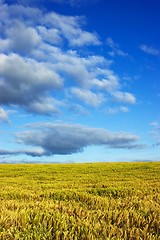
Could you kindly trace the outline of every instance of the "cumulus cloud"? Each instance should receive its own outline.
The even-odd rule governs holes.
[[[134,104],[136,101],[136,99],[134,95],[130,93],[126,92],[116,91],[112,93],[113,96],[116,101],[121,102],[127,103],[130,104]]]
[[[88,110],[81,105],[79,104],[72,104],[69,106],[69,110],[75,114],[77,115],[78,114],[85,115],[89,115],[90,114]]]
[[[20,21],[20,22],[24,23],[28,26],[34,26],[34,24],[40,24],[43,17],[43,14],[41,10],[36,7],[36,8],[21,5],[17,4],[10,5],[6,4],[2,4],[4,5],[0,6],[0,13],[1,11],[0,18],[1,30],[2,36],[5,36],[6,34],[7,29],[11,27],[15,24]]]
[[[49,69],[44,63],[40,63],[32,59],[27,58],[23,58],[15,54],[6,55],[4,54],[0,54],[0,103],[6,105],[14,104],[23,106],[28,109],[33,110],[33,106],[42,104],[41,103],[43,99],[44,103],[46,99],[46,94],[50,89],[54,90],[55,89],[59,89],[63,85],[61,78],[54,72]]]
[[[63,41],[63,37],[62,39],[60,30],[56,29],[57,28],[52,28],[48,29],[47,27],[43,26],[39,26],[38,25],[37,30],[39,33],[42,39],[47,43],[51,44],[60,45]]]
[[[124,57],[129,56],[128,53],[125,52],[120,49],[119,45],[112,40],[112,38],[108,37],[106,40],[107,45],[111,48],[111,51],[109,51],[109,55],[113,56],[113,57],[117,55],[118,56]]]
[[[69,102],[72,98],[65,93],[67,92],[74,96],[75,104],[79,104],[79,100],[86,104],[95,107],[101,106],[106,100],[105,95],[110,95],[110,99],[130,103],[135,102],[135,97],[131,94],[122,91],[119,77],[110,68],[112,62],[102,56],[98,55],[83,53],[79,51],[79,47],[91,45],[97,45],[102,44],[96,32],[90,32],[85,30],[86,19],[82,16],[67,16],[53,12],[45,12],[40,9],[16,4],[11,5],[3,4],[0,7],[0,27],[1,31],[0,46],[0,104],[4,106],[11,106],[16,105],[32,113],[50,115],[59,113],[67,98],[68,104],[73,104]],[[118,46],[113,44],[114,48],[118,48]]]
[[[146,53],[152,55],[159,56],[160,54],[160,50],[157,49],[153,47],[145,45],[146,44],[143,44],[139,46],[140,50],[141,50]]]
[[[38,100],[40,101],[29,103],[28,107],[28,111],[32,113],[33,112],[37,114],[44,115],[52,115],[54,112],[54,115],[59,115],[60,113],[59,107],[64,105],[66,104],[61,101],[58,101],[58,100],[52,97],[47,97],[43,98]]]
[[[31,146],[39,151],[35,150],[23,151],[24,150],[16,151],[5,151],[1,150],[0,155],[11,154],[22,154],[22,153],[34,156],[42,156],[53,155],[58,154],[63,155],[75,153],[83,151],[85,147],[94,145],[97,146],[105,146],[111,148],[122,148],[127,149],[138,148],[142,148],[143,146],[137,143],[139,137],[133,134],[121,132],[113,133],[101,128],[93,128],[81,125],[75,124],[63,124],[40,123],[25,126],[31,129],[16,134],[17,142],[23,144]]]
[[[54,27],[55,27],[60,30],[63,35],[68,41],[70,45],[75,46],[94,45],[99,45],[100,43],[97,34],[88,32],[84,30],[81,29],[81,23],[85,21],[85,18],[80,16],[70,17],[63,15],[58,14],[54,12],[47,14],[44,19],[44,23],[47,25]]]
[[[95,106],[93,107],[98,107],[100,105],[104,102],[104,96],[101,94],[97,94],[89,90],[82,89],[78,88],[72,88],[71,91],[71,93],[79,99],[81,100],[88,105]]]
[[[104,70],[104,74],[105,72],[107,73],[105,74],[104,75],[105,78],[101,79],[102,80],[97,79],[97,78],[93,80],[92,84],[95,88],[96,87],[101,90],[106,91],[110,93],[114,92],[115,90],[119,89],[120,83],[119,85],[118,79],[113,73],[111,74],[110,75],[109,71],[105,71]]]
[[[107,108],[106,113],[109,114],[114,114],[121,113],[119,112],[125,113],[129,112],[129,109],[128,108],[124,106],[119,106],[121,107],[111,107]]]
[[[17,21],[15,24],[6,30],[6,36],[8,39],[8,46],[7,46],[9,50],[18,53],[22,53],[22,54],[26,53],[28,54],[30,52],[40,43],[41,39],[36,30],[32,27],[28,27],[24,25],[24,23]]]
[[[11,38],[13,47],[18,48],[18,43],[20,44],[19,48],[23,50],[23,43],[26,44],[26,48],[28,47],[29,49],[40,41],[40,37],[37,33],[37,29],[39,30],[43,37],[47,42],[58,43],[58,40],[62,41],[62,37],[67,40],[70,45],[74,46],[95,45],[99,45],[100,41],[97,34],[86,31],[82,29],[81,25],[87,20],[82,16],[67,16],[56,13],[57,12],[44,13],[40,10],[36,8],[30,7],[25,7],[21,5],[12,5],[8,6],[7,4],[2,6],[0,10],[2,14],[0,18],[2,25],[2,32],[5,37]],[[37,26],[37,28],[32,28]],[[28,42],[25,40],[28,39]]]

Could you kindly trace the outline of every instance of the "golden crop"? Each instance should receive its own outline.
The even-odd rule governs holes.
[[[103,163],[81,164],[34,164],[0,165],[0,240],[14,239],[25,240],[118,240],[122,239],[133,240],[149,240],[160,239],[160,162],[153,163]]]

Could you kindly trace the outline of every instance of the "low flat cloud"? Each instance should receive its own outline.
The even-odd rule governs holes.
[[[26,149],[24,150],[0,150],[0,156],[13,155],[17,156],[18,155],[24,154],[34,157],[40,157],[44,155],[44,154],[43,150],[39,149],[34,149],[32,150]]]
[[[24,151],[23,150],[17,151],[2,151],[1,149],[0,155],[9,154],[21,154],[23,153],[29,155],[35,156],[64,155],[71,154],[83,151],[84,148],[90,146],[103,146],[111,148],[138,149],[144,146],[138,143],[139,137],[136,135],[130,133],[120,132],[113,133],[101,128],[94,128],[86,126],[75,124],[63,124],[40,123],[25,126],[30,129],[20,132],[16,134],[17,143],[25,145],[29,145],[31,147],[38,149],[38,152],[34,150]]]

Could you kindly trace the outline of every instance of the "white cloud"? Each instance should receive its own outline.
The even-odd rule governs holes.
[[[0,7],[0,13],[1,11],[0,18],[0,22],[3,23],[1,31],[5,31],[6,29],[6,27],[10,27],[14,25],[17,21],[22,21],[24,24],[24,22],[28,25],[32,25],[35,23],[40,23],[43,17],[43,14],[41,10],[37,8],[34,8],[17,4],[10,5],[4,4],[1,6]]]
[[[76,46],[91,45],[91,44],[95,45],[99,45],[101,44],[96,34],[92,34],[88,32],[84,31],[83,32],[80,30],[78,31],[77,29],[77,32],[71,32],[67,32],[66,36],[69,41],[71,45]]]
[[[129,112],[129,109],[128,108],[124,106],[119,106],[121,107],[117,107],[111,108],[112,107],[107,108],[106,113],[109,114],[114,114],[121,113],[119,112],[125,113]]]
[[[135,97],[131,94],[122,91],[119,77],[109,68],[112,62],[99,55],[82,53],[78,46],[97,45],[101,43],[96,33],[92,33],[84,30],[86,19],[82,16],[67,16],[52,12],[47,13],[37,8],[29,7],[16,4],[12,5],[3,4],[1,7],[0,24],[3,38],[0,39],[0,50],[4,53],[0,55],[0,104],[9,106],[14,105],[21,107],[30,112],[38,114],[57,114],[64,101],[68,101],[69,105],[71,98],[64,92],[72,93],[72,97],[75,96],[75,104],[79,104],[79,100],[88,105],[95,107],[100,107],[106,100],[108,94],[111,101],[114,100],[130,103],[135,102]]]
[[[121,112],[129,112],[129,109],[127,107],[123,106],[122,106],[119,108]]]
[[[71,91],[71,93],[79,99],[83,101],[85,104],[96,107],[100,106],[104,101],[105,100],[103,95],[101,94],[97,94],[89,90],[82,89],[78,88],[72,88]]]
[[[9,42],[8,46],[9,50],[14,52],[21,53],[26,53],[28,54],[30,52],[40,43],[41,39],[36,30],[32,27],[28,27],[23,24],[23,23],[18,21],[15,25],[11,27],[6,30],[6,37],[7,37]]]
[[[130,93],[126,92],[116,91],[112,93],[113,96],[116,101],[120,102],[129,103],[127,104],[132,104],[136,103],[136,100],[134,95]]]
[[[20,57],[19,55],[15,54],[6,55],[4,54],[0,54],[0,73],[6,80],[8,85],[10,84],[14,86],[15,83],[18,90],[27,90],[31,87],[36,88],[40,91],[41,90],[43,91],[47,89],[52,87],[54,88],[58,88],[62,87],[62,81],[60,77],[54,72],[44,63],[40,63],[33,59]],[[4,87],[5,82],[1,80],[1,83]]]
[[[116,91],[118,88],[119,90],[120,85],[118,77],[114,74],[114,72],[108,69],[109,70],[104,69],[106,70],[100,69],[98,69],[96,70],[97,74],[95,77],[98,77],[96,78],[92,81],[92,85],[97,87],[98,89],[106,91],[110,93]],[[99,74],[101,74],[102,78],[103,79],[98,79]]]
[[[33,112],[37,114],[46,115],[50,115],[54,114],[56,115],[60,114],[60,112],[58,108],[63,105],[63,103],[55,99],[50,97],[51,98],[47,97],[49,98],[45,97],[47,98],[43,98],[36,102],[35,100],[35,102],[31,102],[28,106],[28,108],[27,106],[28,111]]]
[[[160,50],[157,49],[153,47],[145,45],[146,44],[143,44],[138,47],[144,52],[152,55],[159,56],[160,54]]]
[[[47,45],[43,45],[43,51],[46,52],[46,60],[49,59],[54,63],[53,67],[56,72],[61,73],[62,73],[63,77],[65,72],[65,74],[66,78],[75,82],[80,86],[82,87],[91,88],[97,88],[100,90],[111,91],[115,89],[119,88],[119,80],[115,73],[111,70],[109,69],[111,62],[101,56],[91,55],[84,57],[80,56],[77,51],[70,50],[65,52],[56,47],[52,47]],[[42,58],[45,57],[42,53]]]
[[[86,21],[84,17],[76,16],[67,16],[63,15],[53,12],[44,14],[41,10],[31,7],[25,7],[21,5],[12,5],[8,6],[7,4],[2,6],[0,10],[1,14],[0,19],[2,23],[7,26],[1,30],[5,32],[7,28],[8,29],[13,28],[12,32],[13,32],[12,37],[18,38],[23,38],[22,44],[25,40],[26,43],[25,35],[28,36],[28,33],[35,30],[29,28],[25,33],[22,26],[22,32],[17,30],[18,28],[14,30],[13,26],[17,27],[16,26],[17,22],[23,24],[25,21],[26,25],[33,25],[31,26],[37,25],[37,27],[41,28],[41,33],[44,35],[48,35],[50,42],[52,38],[51,35],[53,32],[53,38],[55,41],[62,40],[61,36],[66,39],[71,46],[97,45],[99,45],[100,41],[97,34],[86,31],[82,29],[82,24]],[[34,31],[30,37],[36,37],[36,33]],[[43,27],[47,27],[49,31],[42,30]],[[14,35],[14,31],[17,31],[18,36],[17,37]],[[26,38],[30,41],[35,39]],[[35,36],[31,36],[34,34]],[[20,31],[20,26],[19,29]]]
[[[123,57],[129,56],[128,53],[125,52],[120,49],[119,45],[112,40],[112,38],[108,37],[106,40],[107,45],[111,48],[112,51],[109,51],[109,55],[113,56],[114,58],[115,55]]]
[[[75,114],[88,115],[90,114],[88,110],[79,104],[70,104],[69,109],[69,110]]]
[[[47,25],[49,25],[56,28],[60,30],[62,34],[68,41],[71,46],[75,46],[94,45],[99,45],[100,43],[97,34],[88,32],[81,29],[81,21],[83,24],[84,20],[84,17],[80,17],[78,16],[74,17],[70,17],[63,15],[58,14],[54,12],[51,13],[47,14],[44,19],[44,23]]]
[[[10,55],[0,54],[0,77],[1,75],[0,82],[0,103],[6,105],[14,104],[23,106],[24,108],[28,108],[29,110],[34,109],[33,106],[41,104],[42,100],[45,102],[47,92],[61,88],[63,83],[60,77],[46,66],[45,63],[39,63],[32,59],[27,58],[23,58],[15,54]]]
[[[61,44],[63,41],[62,36],[61,38],[61,34],[59,30],[55,28],[51,28],[49,29],[44,26],[38,26],[37,29],[39,33],[43,40],[44,41],[50,44],[61,45]]]

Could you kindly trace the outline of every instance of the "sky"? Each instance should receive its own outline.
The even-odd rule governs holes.
[[[73,162],[160,161],[160,113],[159,109],[160,99],[160,28],[160,4],[159,0],[143,0],[139,1],[117,0],[14,0],[0,0],[0,163],[50,163]]]

